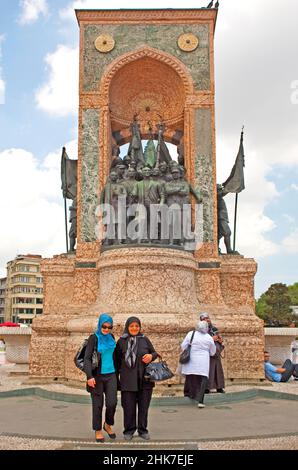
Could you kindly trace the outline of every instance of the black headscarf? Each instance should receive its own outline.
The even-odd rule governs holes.
[[[121,337],[122,338],[127,339],[127,344],[125,356],[125,361],[126,365],[130,368],[134,368],[136,364],[137,356],[137,337],[141,337],[143,336],[140,331],[137,335],[133,336],[129,333],[129,328],[130,324],[134,323],[134,322],[139,324],[141,330],[141,323],[138,317],[131,317],[127,319],[125,326],[124,331]]]

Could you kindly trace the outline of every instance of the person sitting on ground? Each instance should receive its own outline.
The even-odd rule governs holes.
[[[277,382],[288,382],[293,374],[294,379],[298,381],[298,365],[293,364],[291,360],[287,359],[284,363],[282,367],[275,367],[270,361],[270,355],[266,350],[264,353],[264,363],[265,375],[270,381]]]

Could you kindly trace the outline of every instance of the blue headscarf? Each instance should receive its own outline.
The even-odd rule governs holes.
[[[111,330],[107,335],[102,334],[101,328],[104,323],[109,323],[112,327],[113,325],[113,318],[106,314],[101,314],[98,321],[98,325],[97,329],[95,333],[98,339],[98,352],[102,353],[103,352],[109,349],[113,349],[113,351],[116,347],[116,343],[115,339],[114,339],[111,334]]]

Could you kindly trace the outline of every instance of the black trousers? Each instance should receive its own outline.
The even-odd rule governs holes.
[[[297,376],[298,376],[298,365],[293,364],[290,359],[287,359],[283,365],[283,366],[281,367],[286,369],[286,371],[282,373],[281,378],[281,382],[287,382],[290,378],[292,375]]]
[[[184,390],[184,396],[186,396],[192,399],[196,400],[200,403],[204,403],[204,396],[208,381],[208,377],[200,375],[188,374],[185,379]]]
[[[124,429],[123,434],[134,434],[137,428],[139,434],[148,434],[147,424],[148,426],[148,411],[152,395],[152,388],[148,388],[137,392],[125,391],[121,391],[121,403],[123,408],[124,420]],[[138,413],[136,412],[138,407]]]
[[[107,375],[102,375],[95,378],[96,382],[96,388],[91,392],[92,404],[92,425],[94,431],[98,431],[102,429],[102,413],[104,402],[104,394],[105,396],[105,404],[106,408],[105,419],[106,424],[111,426],[114,425],[114,416],[116,411],[117,401],[117,380],[115,374],[105,374]]]

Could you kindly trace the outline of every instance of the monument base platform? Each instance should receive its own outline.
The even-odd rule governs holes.
[[[181,343],[187,332],[195,328],[200,311],[208,312],[213,322],[219,329],[224,339],[225,350],[222,358],[226,380],[256,381],[264,379],[263,362],[264,339],[263,322],[255,316],[253,282],[256,269],[256,261],[238,256],[227,255],[209,259],[196,259],[192,253],[177,250],[145,247],[135,248],[126,247],[106,251],[91,262],[72,255],[61,255],[43,262],[42,270],[45,288],[44,316],[34,319],[30,355],[30,379],[44,378],[84,382],[86,376],[75,367],[73,359],[78,348],[84,339],[95,330],[99,315],[105,311],[113,316],[116,340],[122,333],[127,317],[134,315],[141,319],[143,332],[149,337],[155,348],[167,362],[172,370],[176,371]],[[168,384],[181,383],[181,377],[175,376]]]

